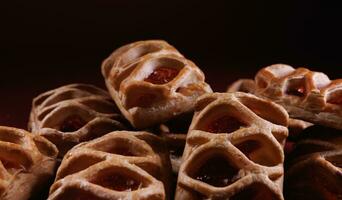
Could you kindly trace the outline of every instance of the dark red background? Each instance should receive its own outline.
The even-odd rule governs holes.
[[[223,91],[230,82],[242,77],[252,77],[259,68],[274,63],[286,63],[296,66],[307,66],[312,69],[326,72],[333,79],[341,76],[341,6],[332,1],[311,1],[307,0],[295,1],[286,0],[280,1],[267,0],[249,1],[226,1],[222,0],[210,1],[130,1],[105,0],[87,1],[74,0],[72,1],[12,1],[2,2],[0,6],[1,23],[0,30],[0,74],[0,124],[26,128],[32,98],[40,93],[64,84],[78,82],[92,83],[100,86],[104,86],[100,70],[100,62],[117,47],[133,41],[147,39],[165,39],[176,47],[185,55],[196,63],[206,73],[208,81],[216,91]]]

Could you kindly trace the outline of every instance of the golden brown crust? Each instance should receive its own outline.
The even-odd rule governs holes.
[[[9,127],[0,126],[0,199],[5,200],[23,200],[28,199],[36,192],[43,188],[49,179],[53,176],[58,152],[57,147],[41,136],[32,134],[23,130]]]
[[[70,84],[44,93],[40,95],[33,100],[29,124],[29,128],[32,132],[43,136],[53,142],[60,151],[59,156],[63,156],[71,147],[83,141],[86,141],[103,135],[112,131],[125,129],[125,125],[122,123],[124,119],[106,91],[91,85],[83,84]]]
[[[201,96],[198,100],[196,106],[195,114],[188,133],[186,146],[183,155],[183,163],[180,168],[176,196],[176,200],[205,198],[212,199],[223,199],[234,198],[240,199],[253,198],[250,195],[266,199],[283,199],[282,194],[282,185],[284,153],[282,148],[285,142],[288,132],[286,127],[288,123],[288,116],[286,111],[280,106],[267,100],[264,100],[251,94],[238,92],[234,93],[214,93]],[[208,169],[213,169],[213,176],[205,175],[197,175]],[[222,176],[228,176],[221,180],[220,184],[216,185],[215,178],[222,178]],[[220,162],[215,163],[216,156]],[[219,166],[225,166],[222,170]]]
[[[256,94],[256,85],[253,79],[239,79],[231,84],[227,89],[227,92],[244,92],[257,95]],[[289,118],[288,129],[289,127],[289,137],[293,137],[298,135],[302,131],[308,127],[313,125],[312,123],[297,119]]]
[[[79,199],[83,197],[99,200],[105,200],[128,199],[137,200],[144,199],[161,200],[166,199],[169,194],[169,181],[171,170],[168,153],[164,146],[163,141],[158,137],[147,132],[116,131],[91,141],[82,143],[76,146],[66,154],[58,171],[55,182],[51,188],[50,193],[49,200],[68,199]]]
[[[211,92],[211,88],[204,80],[204,75],[198,67],[192,62],[183,57],[176,49],[164,41],[158,40],[150,40],[146,41],[135,42],[124,46],[114,51],[102,64],[102,71],[108,90],[123,114],[131,123],[135,127],[140,129],[149,127],[164,122],[177,115],[193,110],[194,104],[197,97],[205,93]]]
[[[275,64],[264,68],[259,71],[255,77],[256,85],[256,93],[261,96],[267,97],[284,106],[292,118],[296,118],[334,128],[338,129],[342,129],[342,79],[331,80],[324,74],[320,72],[315,72],[305,68],[299,68],[295,69],[289,65],[279,64]]]
[[[254,94],[256,89],[256,86],[254,80],[250,79],[240,79],[234,82],[230,85],[228,86],[227,91],[228,92],[242,92]]]

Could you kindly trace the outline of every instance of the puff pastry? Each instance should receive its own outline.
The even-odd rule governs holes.
[[[187,140],[183,156],[183,162],[180,168],[176,193],[176,200],[207,199],[255,199],[259,200],[278,199],[283,199],[282,190],[284,153],[283,148],[288,132],[287,126],[288,120],[288,113],[280,106],[267,100],[264,100],[251,94],[237,92],[235,93],[219,93],[207,94],[200,97],[197,102],[194,116],[187,136]]]
[[[77,199],[108,200],[126,199],[139,200],[163,200],[168,198],[168,184],[171,171],[170,163],[168,153],[162,140],[158,137],[147,132],[115,131],[99,138],[77,145],[66,154],[58,170],[55,182],[50,189],[50,195],[48,200],[73,200]]]
[[[204,73],[192,62],[183,57],[173,46],[164,41],[158,40],[146,40],[132,43],[119,48],[112,53],[102,64],[102,71],[108,90],[123,114],[131,123],[136,128],[141,129],[150,127],[164,122],[182,113],[188,112],[193,110],[196,99],[201,95],[212,91],[209,85],[205,81]]]
[[[320,72],[315,72],[305,68],[299,68],[295,69],[289,65],[279,64],[275,64],[262,69],[255,75],[256,87],[256,92],[258,95],[266,97],[284,106],[291,117],[301,119],[310,122],[338,129],[342,129],[342,79],[331,80],[324,74]]]
[[[320,200],[323,199],[335,200],[342,199],[342,138],[341,131],[334,129],[318,126],[313,126],[304,130],[300,136],[301,136],[296,143],[295,149],[290,155],[288,159],[288,165],[285,178],[285,194],[287,199],[299,200],[304,199]]]
[[[47,92],[40,95],[33,100],[29,123],[29,129],[34,133],[40,134],[55,144],[59,150],[59,156],[61,157],[72,147],[80,142],[89,140],[98,137],[115,130],[121,130],[126,128],[123,117],[106,91],[91,85],[83,84],[70,84]]]
[[[256,95],[256,85],[253,79],[239,79],[231,84],[227,89],[227,92],[242,92],[254,94]],[[289,118],[288,124],[289,134],[289,139],[291,139],[294,137],[295,137],[305,129],[308,127],[313,125],[312,123],[297,119]]]
[[[57,148],[50,142],[44,138],[38,135],[32,134],[23,130],[9,127],[0,126],[0,200],[26,200],[33,196],[35,193],[40,191],[54,174],[56,159],[58,152]]]

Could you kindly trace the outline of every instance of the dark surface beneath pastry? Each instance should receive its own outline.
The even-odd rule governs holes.
[[[340,153],[338,153],[341,149],[342,141],[342,131],[322,126],[314,125],[303,130],[298,136],[293,139],[293,151],[286,157],[285,164],[285,169],[284,192],[285,199],[298,200],[306,199],[319,200],[338,200],[342,199],[342,170],[341,166],[342,161],[342,157]],[[334,156],[325,158],[321,157],[317,157],[322,153],[333,153],[337,152]],[[314,161],[309,164],[302,163],[309,160],[309,159]],[[337,167],[337,171],[328,166],[330,165]],[[324,162],[321,165],[321,158]]]

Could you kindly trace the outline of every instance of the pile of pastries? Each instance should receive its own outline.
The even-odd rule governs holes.
[[[93,85],[83,84],[66,85],[34,97],[27,131],[10,127],[0,126],[0,200],[49,199],[54,200],[246,200],[321,199],[338,200],[342,198],[342,79],[331,80],[323,73],[281,64],[272,65],[261,69],[253,79],[241,79],[230,85],[225,93],[215,93],[206,82],[204,74],[194,63],[183,56],[176,48],[162,40],[150,40],[131,43],[115,50],[102,64],[102,72],[108,92]],[[44,190],[49,192],[44,197]]]

